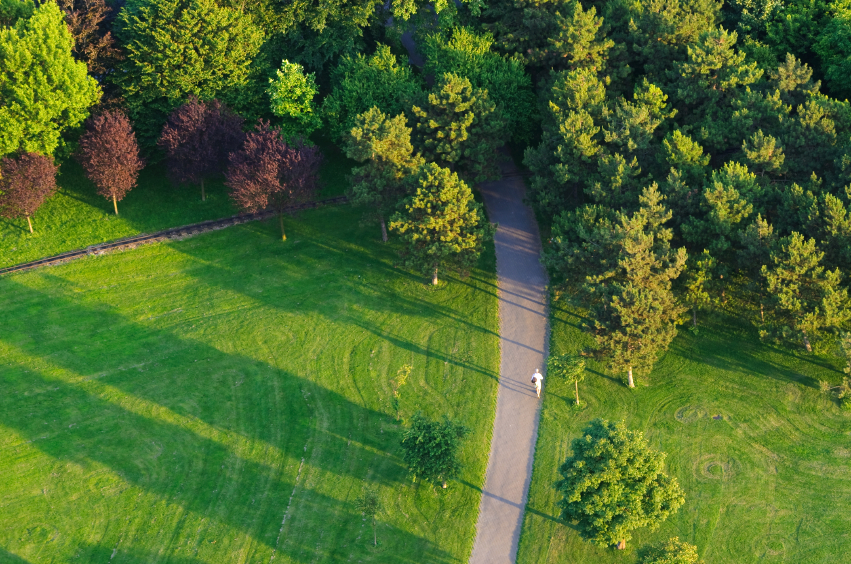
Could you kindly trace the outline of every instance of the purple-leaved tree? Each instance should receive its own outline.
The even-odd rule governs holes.
[[[88,119],[86,133],[81,137],[77,157],[88,177],[97,187],[98,193],[113,202],[116,216],[118,214],[117,203],[136,185],[139,172],[145,164],[140,157],[138,143],[129,120],[122,111],[107,111]]]
[[[202,101],[191,95],[188,101],[173,111],[163,129],[158,144],[166,152],[166,162],[169,175],[175,183],[201,184],[202,201],[206,199],[204,181],[224,172],[230,153],[237,150],[243,143],[245,135],[242,129],[244,120],[233,112],[218,100]]]
[[[308,200],[314,196],[318,186],[318,174],[322,156],[317,147],[300,143],[288,144],[279,131],[270,127],[269,123],[261,120],[253,132],[248,133],[243,147],[230,155],[225,184],[231,189],[231,198],[243,210],[252,212],[272,207],[277,212],[283,240],[286,240],[283,222],[283,211],[287,206]]]
[[[56,190],[56,177],[57,169],[51,158],[35,153],[25,153],[16,158],[4,157],[0,163],[0,215],[9,218],[27,217],[30,232],[33,233],[31,217],[37,210]]]

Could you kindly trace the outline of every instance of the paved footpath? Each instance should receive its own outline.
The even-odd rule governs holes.
[[[541,245],[537,226],[533,213],[523,202],[525,186],[513,162],[503,163],[503,173],[510,176],[481,186],[490,220],[499,224],[495,239],[498,280],[501,355],[499,388],[490,454],[470,564],[506,564],[515,562],[519,538],[532,471],[534,450],[537,436],[540,402],[530,381],[536,367],[546,376],[544,362],[547,348],[548,322],[545,288],[547,281],[540,259]],[[543,394],[547,390],[545,377]]]

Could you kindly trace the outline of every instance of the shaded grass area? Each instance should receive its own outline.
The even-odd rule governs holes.
[[[540,564],[562,562],[635,563],[637,547],[674,536],[697,545],[702,558],[709,564],[741,564],[754,562],[833,563],[845,561],[851,542],[847,527],[847,508],[851,502],[851,414],[818,390],[818,380],[841,381],[841,363],[835,358],[798,354],[761,343],[753,326],[747,326],[721,311],[705,319],[697,335],[683,329],[649,378],[640,379],[638,388],[631,392],[601,364],[590,362],[588,378],[580,385],[580,397],[588,403],[582,411],[572,409],[573,387],[553,377],[547,381],[528,508],[525,517],[518,562]],[[656,532],[639,531],[624,551],[600,548],[582,540],[571,526],[559,523],[554,483],[559,477],[557,469],[569,452],[569,443],[594,417],[625,421],[630,428],[643,431],[653,446],[667,453],[667,466],[686,492],[686,504]],[[582,310],[556,301],[552,314],[552,350],[555,355],[592,345],[591,337],[580,330]]]
[[[309,211],[287,222],[288,242],[280,242],[275,221],[257,222],[190,238],[0,278],[0,501],[0,560],[18,562],[205,563],[288,562],[450,563],[466,561],[471,549],[490,439],[498,369],[497,305],[492,247],[467,279],[446,277],[446,283],[433,289],[421,278],[394,267],[395,249],[380,244],[377,226],[360,226],[360,213],[346,206]],[[392,404],[391,380],[405,363],[414,366],[407,385],[401,389],[400,416],[403,420],[419,410],[435,418],[447,413],[473,429],[463,451],[464,472],[446,491],[410,481],[397,448],[402,428]],[[372,548],[372,527],[353,509],[364,483],[378,485],[384,510],[378,515],[378,548]]]
[[[201,202],[200,187],[192,185],[175,186],[166,178],[164,165],[160,164],[149,165],[141,172],[138,185],[118,204],[119,216],[114,215],[111,201],[97,194],[95,186],[86,178],[81,167],[72,158],[63,164],[57,182],[60,190],[33,215],[34,234],[29,233],[26,219],[12,219],[0,218],[0,267],[9,266],[116,239],[233,215],[239,212],[230,201],[222,178],[209,181],[205,184],[207,197],[206,201]],[[335,146],[324,138],[317,141],[326,157],[321,174],[323,186],[319,199],[343,194],[348,186],[346,177],[354,163],[346,158]]]

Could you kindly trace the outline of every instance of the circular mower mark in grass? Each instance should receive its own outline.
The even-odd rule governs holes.
[[[786,552],[787,539],[780,535],[770,534],[761,538],[756,541],[757,552],[762,558],[766,558],[771,560],[784,561]]]
[[[117,476],[107,469],[103,469],[88,475],[85,480],[90,490],[106,497],[112,497],[118,495],[128,488],[127,484]]]
[[[699,458],[696,462],[694,469],[695,478],[702,481],[715,480],[729,481],[737,472],[738,468],[738,462],[734,459],[717,454],[708,454]]]
[[[709,414],[705,409],[699,406],[688,405],[680,408],[675,412],[675,418],[680,422],[685,424],[692,423],[708,416]]]

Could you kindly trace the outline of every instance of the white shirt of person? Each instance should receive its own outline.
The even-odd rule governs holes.
[[[543,378],[542,374],[540,374],[537,370],[532,376],[532,380],[533,384],[538,384],[542,382]]]

